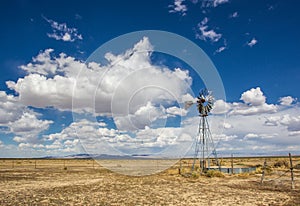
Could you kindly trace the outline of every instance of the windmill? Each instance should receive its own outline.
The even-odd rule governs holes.
[[[206,161],[209,165],[209,161],[210,155],[214,155],[216,162],[220,170],[220,166],[218,162],[217,155],[214,143],[209,126],[209,124],[207,118],[213,106],[214,102],[214,97],[212,96],[212,92],[207,90],[208,89],[202,89],[199,93],[198,97],[196,102],[190,101],[189,101],[185,103],[185,107],[186,109],[193,105],[193,104],[197,104],[197,108],[199,113],[200,120],[199,121],[198,132],[194,143],[195,147],[194,156],[193,160],[192,171],[194,171],[195,167],[196,161],[199,157],[200,163],[201,172],[205,172],[207,168],[206,163]],[[210,165],[207,166],[210,167]]]

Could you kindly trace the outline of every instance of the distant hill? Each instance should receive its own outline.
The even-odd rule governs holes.
[[[140,159],[149,158],[149,155],[147,154],[142,154],[124,155],[117,155],[99,154],[90,154],[82,153],[80,154],[76,154],[64,156],[47,156],[42,158],[45,159]]]

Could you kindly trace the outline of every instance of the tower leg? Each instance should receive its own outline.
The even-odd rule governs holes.
[[[195,164],[199,157],[199,165],[201,173],[203,173],[207,172],[208,168],[209,166],[210,168],[210,151],[213,156],[214,156],[215,160],[215,163],[219,166],[219,170],[221,169],[220,166],[217,156],[217,155],[213,139],[210,131],[208,122],[206,118],[208,116],[201,116],[200,118],[198,132],[197,137],[195,143],[195,148],[194,159],[192,167],[192,172],[193,172],[195,168]],[[197,156],[199,155],[200,157]]]

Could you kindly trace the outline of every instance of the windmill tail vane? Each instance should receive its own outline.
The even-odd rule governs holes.
[[[189,109],[192,105],[196,103],[197,102],[190,101],[186,101],[184,106],[185,110]]]

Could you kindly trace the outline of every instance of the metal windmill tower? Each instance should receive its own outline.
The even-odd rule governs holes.
[[[209,164],[209,159],[212,154],[215,157],[216,163],[219,167],[220,168],[214,143],[209,126],[209,124],[207,118],[213,106],[214,101],[214,97],[212,96],[212,92],[207,90],[208,89],[202,89],[200,92],[196,102],[186,102],[186,107],[190,107],[192,104],[196,103],[199,114],[199,121],[198,132],[194,143],[195,147],[193,163],[192,167],[192,171],[194,171],[197,159],[201,160],[200,161],[200,164],[201,172],[205,172],[207,168],[207,166],[210,167],[210,166],[211,165],[206,165],[207,162]]]

